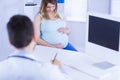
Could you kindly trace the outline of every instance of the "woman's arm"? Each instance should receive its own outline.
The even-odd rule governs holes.
[[[41,25],[40,27],[42,19],[40,15],[38,14],[35,16],[34,23],[35,34],[37,38],[37,42],[36,40],[37,44],[47,46],[52,47],[52,45],[41,39],[40,34],[40,29]]]
[[[41,25],[40,27],[42,19],[40,15],[38,13],[35,17],[34,22],[34,27],[35,33],[37,40],[36,39],[37,44],[45,46],[59,48],[63,48],[63,45],[62,47],[59,43],[54,45],[53,45],[47,42],[42,39],[41,40],[40,33],[40,29]]]

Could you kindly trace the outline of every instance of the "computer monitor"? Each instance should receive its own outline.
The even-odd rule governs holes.
[[[90,12],[89,14],[88,12],[87,21],[87,29],[86,33],[87,31],[86,36],[86,53],[93,56],[101,59],[110,61],[115,63],[119,63],[114,61],[119,60],[120,62],[120,37],[119,39],[120,35],[120,18],[118,18],[108,14],[104,14],[100,13]]]

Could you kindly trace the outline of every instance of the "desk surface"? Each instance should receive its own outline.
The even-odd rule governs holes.
[[[105,69],[107,70],[100,69],[96,67],[93,66],[94,63],[98,63],[102,61],[102,60],[94,58],[85,54],[86,53],[72,51],[60,49],[53,48],[42,46],[37,46],[35,50],[35,54],[34,54],[40,61],[47,62],[51,62],[49,61],[53,60],[54,57],[56,53],[58,53],[57,58],[57,59],[61,61],[62,64],[66,64],[64,65],[63,66],[63,67],[68,74],[69,75],[74,79],[72,80],[89,80],[87,79],[92,80],[105,80],[105,79],[113,73],[119,70],[117,68],[119,67],[113,67],[113,69]],[[120,80],[117,78],[119,77],[115,75],[114,77],[113,75],[111,79],[110,78],[110,76],[109,79],[110,80]],[[111,72],[112,70],[112,73]]]

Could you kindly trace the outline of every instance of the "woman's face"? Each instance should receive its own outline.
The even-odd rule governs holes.
[[[48,3],[46,7],[46,12],[49,13],[53,13],[56,7],[54,4]]]

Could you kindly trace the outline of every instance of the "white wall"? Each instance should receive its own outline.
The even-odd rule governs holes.
[[[111,0],[88,0],[88,11],[93,11],[103,13],[110,13],[111,11]]]
[[[13,48],[10,44],[8,39],[7,28],[6,30],[6,25],[9,19],[12,15],[20,13],[19,14],[21,13],[22,15],[23,11],[23,4],[22,0],[19,2],[19,0],[0,0],[0,60],[2,60],[6,58],[7,58],[8,54],[12,52]]]
[[[87,5],[87,0],[65,0],[64,6],[64,10],[67,20],[71,20],[74,21],[72,20],[77,21],[85,21],[86,20],[85,15],[86,17]]]
[[[120,0],[111,0],[111,14],[114,16],[120,17]]]
[[[76,49],[80,51],[84,52],[85,46],[85,36],[86,26],[86,22],[80,22],[68,21],[68,25],[70,28],[71,32],[69,36],[69,40]]]

